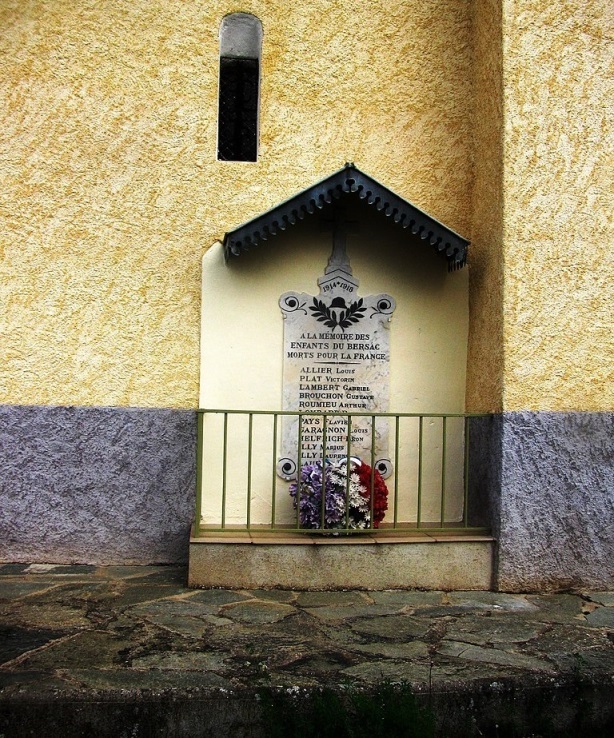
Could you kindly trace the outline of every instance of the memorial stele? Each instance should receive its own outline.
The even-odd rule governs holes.
[[[283,411],[300,411],[302,415],[289,415],[283,419],[281,455],[277,467],[279,477],[294,479],[300,466],[323,458],[335,460],[351,455],[371,463],[386,477],[393,471],[388,454],[388,420],[363,414],[388,412],[390,361],[390,322],[396,305],[393,296],[382,294],[358,297],[359,280],[354,276],[346,250],[346,230],[342,212],[337,211],[335,222],[332,253],[323,275],[318,280],[319,292],[318,296],[290,291],[282,294],[279,301],[284,320],[283,363]],[[351,440],[348,445],[348,426]]]

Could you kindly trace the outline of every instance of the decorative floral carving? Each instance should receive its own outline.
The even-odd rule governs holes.
[[[382,294],[374,307],[371,307],[372,313],[370,318],[372,318],[376,315],[390,315],[394,312],[396,305],[396,301],[390,295]]]
[[[347,306],[344,299],[340,297],[334,298],[330,306],[326,306],[322,300],[314,297],[313,304],[309,308],[315,318],[330,328],[333,333],[338,326],[342,332],[353,324],[357,323],[363,318],[366,309],[363,305],[363,299],[361,298]]]
[[[295,292],[288,292],[281,296],[279,303],[282,310],[287,313],[301,312],[307,315],[307,311],[305,309],[305,301],[302,299],[300,294]]]

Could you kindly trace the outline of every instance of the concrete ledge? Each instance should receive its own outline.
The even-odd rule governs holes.
[[[243,540],[217,538],[214,542],[208,538],[190,539],[189,587],[219,587],[244,589],[275,588],[305,590],[364,589],[373,590],[396,589],[487,590],[492,588],[494,543],[492,538],[472,536],[469,540],[447,540],[426,536],[420,541],[395,539],[393,545],[378,545],[377,539],[325,539],[293,541],[267,541],[261,537],[255,546],[255,537],[248,534]]]

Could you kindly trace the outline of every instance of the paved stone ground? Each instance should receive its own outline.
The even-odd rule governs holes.
[[[60,700],[151,699],[154,695],[226,697],[269,687],[309,689],[323,686],[367,689],[385,682],[408,682],[417,693],[464,692],[589,685],[614,691],[614,592],[548,595],[524,595],[487,592],[354,591],[322,592],[191,590],[186,587],[187,571],[182,567],[104,567],[7,564],[0,567],[0,708],[5,707],[5,723],[0,722],[0,736],[22,735],[11,722],[9,706]],[[247,729],[226,734],[253,735]]]

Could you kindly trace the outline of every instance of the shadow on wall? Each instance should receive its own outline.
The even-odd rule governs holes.
[[[482,417],[471,418],[469,433],[469,500],[468,521],[471,526],[491,528],[494,537],[498,536],[498,502],[500,494],[502,475],[502,442],[503,420],[502,415],[489,415]]]

